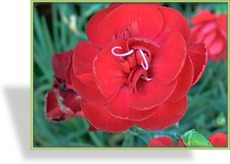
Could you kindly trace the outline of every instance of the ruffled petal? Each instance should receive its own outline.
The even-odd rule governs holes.
[[[192,85],[194,74],[194,70],[192,62],[189,56],[188,56],[186,60],[185,64],[180,74],[178,75],[177,80],[177,85],[175,90],[171,96],[168,100],[171,101],[178,101],[186,95],[189,91]]]
[[[87,85],[79,80],[74,74],[72,69],[71,71],[70,69],[70,74],[71,82],[73,86],[73,90],[79,94],[80,96],[89,101],[96,103],[104,103],[109,102],[111,98],[107,98],[103,96],[98,88],[95,83],[91,85]]]
[[[133,126],[133,123],[127,120],[116,118],[108,114],[105,110],[103,105],[99,105],[88,102],[84,100],[83,99],[81,104],[82,108],[87,120],[96,128],[100,130],[102,130],[109,133],[117,133],[125,131]]]
[[[153,57],[151,65],[152,74],[158,76],[167,84],[176,79],[176,78],[181,71],[184,65],[186,58],[186,44],[183,37],[178,33],[175,33],[170,36],[169,36],[167,41],[164,46],[160,51],[155,54],[153,54]]]
[[[139,121],[145,119],[149,117],[153,114],[156,109],[156,108],[151,109],[142,111],[129,108],[128,105],[129,100],[131,95],[130,90],[128,86],[123,86],[125,87],[122,87],[116,97],[109,103],[105,105],[105,107],[106,111],[114,117],[122,119],[126,119],[132,121]]]
[[[86,42],[80,42],[75,49],[73,53],[72,62],[73,65],[72,65],[75,76],[76,75],[87,73],[92,73],[93,67],[93,61],[96,56],[99,52],[99,51],[92,43]]]
[[[192,61],[194,69],[194,76],[192,85],[194,85],[199,81],[203,74],[207,64],[207,60],[208,58],[205,46],[204,44],[190,44],[188,47],[188,54]]]
[[[165,42],[167,42],[168,39],[170,35],[176,32],[180,33],[184,39],[187,45],[189,43],[190,37],[190,28],[189,23],[188,23],[186,18],[178,11],[174,9],[167,7],[160,7],[156,9],[161,13],[161,14],[164,21],[162,30],[161,31],[157,37],[153,40],[160,46],[163,46]],[[174,42],[174,44],[176,43],[178,42]]]
[[[213,13],[213,15],[209,10],[206,10],[202,11],[197,15],[191,19],[191,21],[194,25],[195,24],[203,23],[215,20],[217,17],[217,15]]]
[[[208,138],[209,142],[215,147],[227,147],[228,145],[228,138],[227,134],[221,133],[217,133],[213,135]]]
[[[126,5],[122,5],[118,7],[108,14],[103,20],[100,25],[99,35],[104,41],[104,45],[112,40],[113,40],[114,36],[118,37],[120,33],[124,31],[126,27],[131,26],[129,25],[135,22],[136,22],[139,30],[139,35],[140,37],[144,37],[149,39],[153,39],[157,36],[161,29],[163,24],[163,20],[160,14],[156,9],[155,7],[144,4],[128,4]],[[118,20],[115,23],[114,20]],[[107,35],[102,35],[104,33]]]
[[[98,47],[101,48],[103,48],[106,42],[103,40],[101,36],[104,33],[99,33],[99,29],[101,24],[103,20],[111,11],[117,7],[119,7],[115,5],[113,6],[109,6],[111,7],[102,10],[98,12],[90,19],[86,28],[86,33],[90,41]]]
[[[110,96],[112,94],[116,91],[122,86],[126,83],[128,75],[123,72],[119,59],[119,57],[114,56],[111,51],[113,47],[117,46],[124,47],[126,47],[126,43],[125,41],[120,39],[121,40],[116,40],[108,45],[101,51],[97,57],[94,62],[94,66],[93,73],[95,77],[96,81],[97,84],[102,94],[106,97]],[[124,49],[123,47],[124,52],[128,52]]]
[[[129,103],[129,107],[133,109],[141,110],[145,110],[150,109],[159,105],[169,98],[175,89],[176,85],[176,80],[167,85],[158,77],[153,75],[152,80],[143,82],[142,85],[143,87],[141,91],[137,93],[135,92],[131,95]]]
[[[165,137],[160,137],[152,139],[148,145],[148,147],[174,147],[175,146],[174,143],[171,138],[164,136]]]
[[[161,130],[169,127],[181,120],[181,119],[184,115],[186,111],[187,105],[187,99],[185,96],[184,98],[177,102],[165,102],[165,103],[160,105],[153,115],[145,120],[137,122],[135,122],[135,125],[147,130]]]
[[[55,76],[60,79],[64,80],[65,78],[65,73],[68,66],[69,61],[71,54],[72,56],[73,50],[69,50],[69,51],[64,52],[60,54],[57,54],[53,55],[52,64]]]

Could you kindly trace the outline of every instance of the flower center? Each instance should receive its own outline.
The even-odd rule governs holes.
[[[139,91],[143,90],[139,87],[141,85],[137,85],[143,80],[146,82],[150,81],[153,79],[149,77],[148,76],[148,71],[150,66],[149,64],[151,60],[151,56],[150,52],[139,47],[137,48],[131,48],[129,51],[125,52],[123,51],[122,47],[118,46],[116,46],[111,49],[111,52],[114,56],[119,57],[119,60],[121,64],[123,71],[128,74],[127,85],[131,86],[132,90]]]
[[[112,54],[117,57],[126,57],[132,55],[135,51],[136,50],[132,49],[130,51],[123,53],[116,53],[115,50],[118,49],[122,50],[122,47],[118,46],[116,46],[112,48],[111,51]],[[143,50],[141,49],[137,49],[139,50],[139,54],[140,54],[142,58],[141,63],[141,65],[144,70],[148,70],[149,68],[149,66],[146,55],[145,55]],[[137,60],[139,59],[140,61],[140,58],[141,57],[137,56]]]

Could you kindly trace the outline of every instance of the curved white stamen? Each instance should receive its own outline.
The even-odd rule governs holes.
[[[145,76],[141,76],[141,78],[147,81],[153,80],[151,79],[153,78],[149,78]]]
[[[116,53],[114,52],[116,48],[117,49],[122,49],[122,47],[118,46],[116,46],[111,49],[111,53],[115,56],[119,57],[123,57],[131,55],[134,51],[132,48],[130,51],[129,51],[125,53],[121,54]]]
[[[145,65],[144,65],[142,61],[141,64],[144,70],[148,70],[149,66],[148,67],[148,63],[143,51],[140,49],[139,50],[141,55],[144,61]]]

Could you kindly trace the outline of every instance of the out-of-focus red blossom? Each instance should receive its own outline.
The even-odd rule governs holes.
[[[217,133],[213,135],[208,138],[209,142],[215,147],[227,147],[228,143],[228,135],[223,133]]]
[[[227,14],[224,14],[218,15],[207,10],[203,11],[202,11],[197,15],[191,19],[191,21],[194,25],[191,30],[191,42],[198,43],[204,42],[206,45],[207,50],[208,54],[210,60],[215,61],[222,60],[226,60],[227,58]]]
[[[155,138],[153,139],[149,142],[148,147],[185,147],[182,140],[178,140],[177,146],[175,143],[174,145],[174,143],[170,137],[164,136],[165,137],[161,137]],[[211,143],[213,147],[227,147],[227,134],[221,133],[217,133],[215,134],[214,134],[208,138],[209,142]]]
[[[175,145],[171,138],[170,138],[166,136],[162,137],[155,138],[153,139],[149,142],[148,147],[175,147]]]
[[[182,118],[186,111],[187,105],[187,100],[186,95],[192,86],[198,82],[202,75],[207,62],[207,58],[206,51],[203,44],[190,44],[190,28],[188,23],[181,13],[171,8],[161,6],[158,4],[143,4],[139,3],[131,4],[118,4],[114,3],[107,8],[100,11],[91,18],[87,26],[86,31],[89,41],[84,41],[79,43],[74,50],[66,71],[66,81],[67,87],[75,91],[81,98],[81,105],[85,118],[97,129],[112,133],[116,133],[124,131],[135,125],[147,130],[159,130],[167,128],[175,124]]]
[[[48,120],[59,122],[60,121],[64,121],[76,116],[79,117],[83,117],[83,113],[80,106],[81,97],[76,93],[70,89],[69,90],[66,86],[65,74],[69,61],[70,57],[73,52],[72,50],[59,54],[57,54],[53,56],[52,64],[55,76],[55,78],[53,86],[53,90],[47,93],[46,98],[46,105],[45,109],[46,111],[45,113]]]

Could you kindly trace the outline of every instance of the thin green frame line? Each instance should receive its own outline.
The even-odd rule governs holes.
[[[33,150],[230,150],[230,142],[228,142],[228,147],[224,148],[220,148],[216,147],[212,148],[196,147],[185,147],[181,148],[177,147],[169,148],[170,147],[165,148],[155,147],[106,147],[34,147],[34,115],[34,102],[33,95],[34,97],[33,79],[34,81],[33,74],[34,69],[33,60],[34,55],[33,44],[33,40],[34,36],[33,31],[33,11],[34,3],[40,3],[45,2],[49,3],[60,2],[65,3],[78,2],[82,3],[87,2],[92,2],[99,3],[108,2],[106,3],[115,2],[158,2],[160,1],[154,0],[143,0],[145,1],[135,0],[131,1],[125,0],[104,0],[100,1],[92,0],[87,0],[83,1],[77,0],[65,0],[67,1],[61,0],[31,0],[30,5],[30,21],[31,19],[30,26],[30,36],[31,34],[30,41],[30,50],[31,54],[30,65],[30,70],[31,68],[30,74],[31,78],[30,79],[31,88],[30,93],[30,109],[31,107],[30,114],[30,149]],[[203,1],[193,0],[187,0],[186,2],[182,1],[174,0],[161,0],[160,2],[172,2],[187,3],[191,2],[198,3],[227,3],[227,7],[229,10],[230,5],[228,0],[223,0],[219,1],[215,0],[207,0]],[[228,76],[228,91],[227,95],[229,95],[230,91],[229,84],[230,77]],[[227,104],[228,108],[228,118],[230,118],[230,114],[229,109],[230,109],[230,105],[229,103]],[[229,125],[230,121],[227,120],[227,125],[228,133],[229,134],[230,129]],[[230,27],[229,17],[228,19],[228,27]],[[230,136],[228,135],[228,141],[230,141]],[[228,64],[228,74],[229,76],[229,66]],[[230,51],[228,48],[228,53],[229,55]],[[230,62],[230,60],[228,57],[228,62]],[[229,39],[229,35],[228,33],[228,37]],[[228,43],[229,47],[230,43]],[[230,101],[229,96],[228,99]]]

